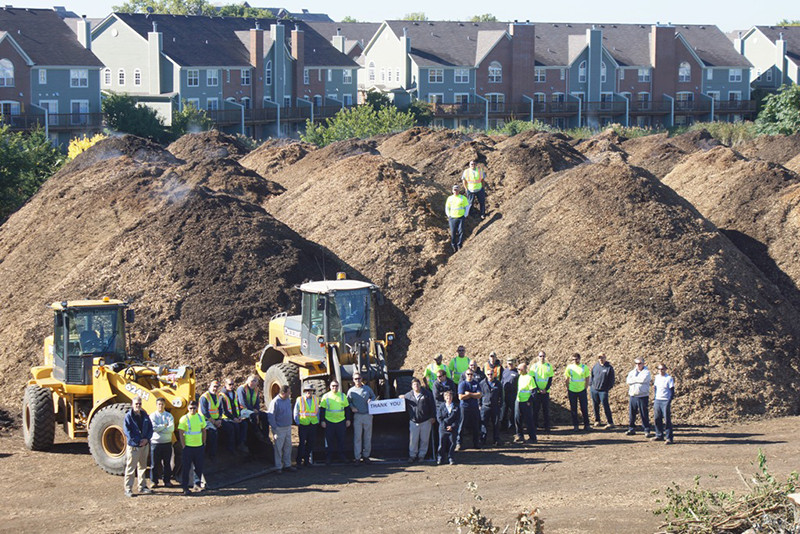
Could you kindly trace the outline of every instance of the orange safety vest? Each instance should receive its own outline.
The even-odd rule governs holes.
[[[213,400],[212,394],[208,390],[200,397],[206,399],[208,403],[209,408],[208,409],[210,418],[215,420],[221,418],[220,407],[220,400],[218,395],[217,397],[216,404]]]

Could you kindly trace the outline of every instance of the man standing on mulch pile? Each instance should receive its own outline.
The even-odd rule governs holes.
[[[452,187],[452,195],[447,199],[445,208],[448,219],[451,239],[451,245],[454,252],[459,250],[463,246],[464,234],[464,222],[468,206],[468,201],[466,197],[460,194],[460,188],[457,184]]]
[[[485,182],[485,172],[481,169],[477,167],[477,161],[474,159],[469,162],[469,166],[462,174],[462,183],[467,193],[467,197],[468,205],[466,211],[465,217],[469,216],[469,212],[473,205],[474,199],[477,197],[480,209],[480,218],[485,220],[486,214],[486,194],[484,180]]]

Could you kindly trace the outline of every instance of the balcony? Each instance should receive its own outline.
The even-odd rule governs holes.
[[[50,132],[63,131],[76,131],[99,130],[104,126],[104,115],[101,113],[53,113],[48,114],[47,123],[48,128]],[[43,113],[27,114],[7,115],[0,117],[2,124],[7,125],[13,130],[31,130],[38,127],[45,128],[45,117]]]
[[[714,107],[715,113],[726,113],[749,114],[754,114],[756,111],[756,101],[752,100],[727,100],[723,101],[714,101]]]
[[[662,100],[660,101],[631,101],[629,112],[632,115],[662,115],[669,114],[672,110],[672,102],[668,100]]]

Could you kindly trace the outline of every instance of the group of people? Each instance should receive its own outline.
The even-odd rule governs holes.
[[[301,395],[292,403],[289,385],[282,387],[263,412],[256,375],[250,375],[243,386],[234,389],[233,379],[226,379],[221,393],[219,381],[213,380],[198,400],[189,400],[187,413],[176,424],[163,399],[158,397],[154,414],[144,413],[141,397],[135,396],[123,423],[126,440],[125,496],[132,496],[137,473],[139,493],[152,493],[152,488],[171,485],[172,441],[176,429],[182,452],[181,483],[184,495],[191,495],[190,478],[195,491],[202,491],[205,456],[214,463],[221,438],[230,452],[244,451],[248,432],[257,432],[268,441],[271,428],[276,472],[281,473],[312,465],[312,453],[320,427],[325,435],[326,464],[345,460],[345,430],[353,428],[353,463],[370,463],[373,423],[368,404],[378,397],[357,371],[351,377],[353,385],[344,394],[337,379],[330,382],[328,392],[318,398],[311,382],[304,382]],[[425,369],[423,379],[411,378],[411,390],[402,395],[409,420],[409,463],[423,460],[432,446],[437,464],[456,463],[456,451],[467,448],[466,437],[471,434],[472,446],[478,449],[488,444],[501,445],[501,431],[513,430],[515,442],[537,443],[537,428],[550,433],[550,391],[556,373],[542,350],[533,363],[508,357],[504,368],[494,351],[482,367],[466,356],[465,346],[459,346],[454,357],[445,365],[439,353]],[[673,444],[671,405],[676,385],[665,364],[658,363],[658,374],[653,378],[643,359],[638,357],[626,378],[629,400],[628,436],[636,433],[638,417],[646,438]],[[576,352],[562,374],[569,401],[573,431],[589,430],[588,392],[593,400],[595,426],[615,428],[608,394],[615,385],[615,371],[602,352],[591,370]],[[648,416],[651,381],[654,389],[655,435]],[[292,466],[292,424],[298,427],[297,453]],[[151,487],[146,486],[145,475],[149,458]],[[601,407],[607,423],[601,423]]]
[[[481,220],[486,219],[486,171],[478,166],[478,161],[474,159],[468,163],[468,168],[463,171],[460,185],[456,184],[452,186],[452,195],[446,199],[445,211],[448,218],[451,240],[451,246],[454,252],[458,251],[463,246],[464,234],[464,222],[469,215],[475,201],[478,200],[479,210],[479,216]],[[462,186],[467,195],[462,194]]]

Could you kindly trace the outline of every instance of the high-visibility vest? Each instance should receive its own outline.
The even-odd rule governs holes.
[[[517,398],[516,400],[523,403],[528,401],[534,388],[534,377],[530,374],[526,374],[524,375],[520,374],[518,381]]]
[[[225,403],[225,407],[228,413],[230,413],[232,418],[238,418],[241,412],[241,408],[237,397],[234,392],[233,399],[228,396],[227,392],[220,394],[221,399]],[[228,418],[227,414],[225,417]]]
[[[432,386],[437,379],[439,370],[444,370],[448,378],[450,378],[450,373],[447,367],[443,364],[430,363],[425,370],[424,376],[428,381],[429,386]]]
[[[468,203],[467,198],[463,195],[454,195],[449,196],[446,203],[446,213],[449,218],[460,218],[465,216],[466,210]]]
[[[256,389],[252,389],[245,385],[244,387],[244,391],[246,398],[249,402],[249,406],[253,409],[258,409],[257,400],[258,402],[258,392]]]
[[[569,378],[568,389],[573,392],[580,392],[585,390],[586,384],[586,379],[589,375],[588,367],[584,364],[569,364],[565,371],[565,377]]]
[[[198,413],[193,416],[187,414],[182,417],[179,422],[178,429],[183,431],[184,437],[185,445],[189,447],[198,447],[203,445],[202,433],[204,428],[206,427],[206,419],[200,414]]]
[[[320,407],[325,409],[325,420],[332,423],[339,423],[345,419],[345,408],[349,406],[349,403],[346,396],[342,392],[334,393],[329,391],[321,398]]]
[[[484,372],[487,377],[490,381],[497,379],[499,380],[501,376],[502,372],[502,366],[499,364],[493,367],[490,363],[486,363],[484,367]]]
[[[298,417],[300,425],[305,426],[318,423],[318,411],[317,400],[313,396],[309,399],[302,397],[297,398],[296,402],[298,409],[299,417]]]
[[[460,382],[461,376],[469,367],[469,358],[457,356],[450,360],[449,365],[450,372],[452,380],[458,384]]]
[[[200,397],[206,399],[208,404],[208,409],[210,418],[215,420],[221,418],[220,405],[220,399],[218,394],[217,398],[215,403],[212,396],[212,395],[208,390]]]
[[[481,169],[475,168],[477,169],[467,169],[463,172],[462,177],[466,182],[468,192],[476,192],[480,191],[483,187],[483,173]]]
[[[541,389],[545,389],[549,378],[554,376],[551,364],[546,362],[543,363],[537,362],[533,365],[533,374],[537,388]]]

